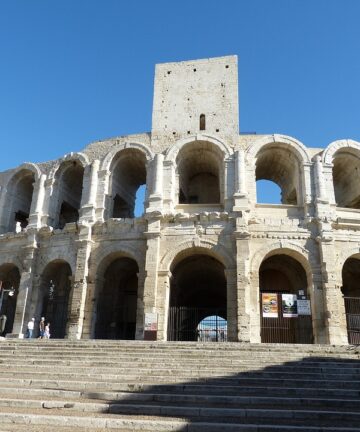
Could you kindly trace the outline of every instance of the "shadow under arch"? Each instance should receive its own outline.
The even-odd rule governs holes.
[[[18,291],[19,293],[20,275],[20,270],[15,264],[11,263],[4,263],[0,265],[0,280],[1,284],[0,291],[0,297],[2,301],[0,309],[0,317],[7,317],[3,318],[1,323],[3,328],[0,328],[0,336],[4,336],[7,334],[12,332],[13,328],[16,310]],[[12,296],[10,290],[14,289],[14,293]]]
[[[167,330],[168,340],[195,341],[199,339],[198,327],[199,323],[207,316],[220,316],[225,319],[227,318],[227,282],[225,272],[225,267],[209,250],[193,247],[193,248],[180,252],[173,261],[170,267],[171,276],[170,281],[169,311],[168,316]]]
[[[349,256],[344,263],[342,269],[342,285],[341,290],[344,297],[344,302],[346,318],[346,322],[348,338],[348,343],[360,345],[360,287],[359,283],[360,279],[360,253]]]
[[[66,261],[62,259],[55,259],[46,265],[41,275],[41,282],[38,296],[37,315],[45,318],[45,323],[50,323],[50,330],[51,338],[65,338],[67,328],[72,287],[71,281],[72,279],[72,270],[70,264]]]
[[[93,314],[93,335],[95,339],[115,339],[130,340],[135,339],[138,295],[138,279],[139,267],[137,261],[133,258],[121,252],[113,252],[104,258],[98,266],[96,280],[96,291]]]

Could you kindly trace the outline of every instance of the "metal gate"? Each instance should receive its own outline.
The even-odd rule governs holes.
[[[281,304],[281,297],[282,293],[277,293],[278,314],[276,318],[263,317],[261,312],[261,343],[286,343],[309,344],[313,343],[312,320],[311,315],[299,315],[295,317],[288,318],[283,316]],[[261,311],[263,310],[262,303],[261,305]]]
[[[358,345],[360,344],[360,297],[344,297],[347,326],[348,338],[349,344]]]
[[[190,341],[213,342],[223,342],[227,341],[227,332],[226,311],[225,309],[203,308],[181,307],[169,307],[168,330],[168,341]]]

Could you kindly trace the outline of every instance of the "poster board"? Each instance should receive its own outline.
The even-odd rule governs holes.
[[[311,315],[311,311],[310,300],[304,299],[297,299],[297,305],[298,315],[307,315],[307,316]]]
[[[262,293],[262,316],[265,318],[278,318],[278,303],[277,294],[275,293]]]
[[[282,313],[284,318],[291,318],[298,317],[297,302],[297,295],[295,294],[282,294]]]

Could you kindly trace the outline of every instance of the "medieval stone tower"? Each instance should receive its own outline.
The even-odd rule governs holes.
[[[239,133],[237,57],[228,57],[156,65],[151,133],[143,133],[91,143],[81,151],[68,154],[61,159],[38,164],[26,163],[0,174],[0,245],[1,315],[7,315],[5,334],[20,338],[29,318],[44,316],[51,322],[53,337],[82,338],[182,340],[214,340],[344,344],[360,342],[360,144],[350,140],[333,141],[326,149],[309,148],[294,138],[278,134],[260,135]],[[281,188],[282,204],[257,203],[256,182],[263,179],[273,181]],[[136,193],[141,186],[146,190],[143,216],[135,216]],[[212,325],[199,325],[211,317]]]

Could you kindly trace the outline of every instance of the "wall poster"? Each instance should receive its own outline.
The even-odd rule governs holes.
[[[289,318],[296,317],[298,316],[297,305],[297,295],[295,294],[282,294],[282,313],[284,318]]]
[[[275,293],[262,293],[262,316],[268,318],[278,318],[278,305],[277,294]]]

